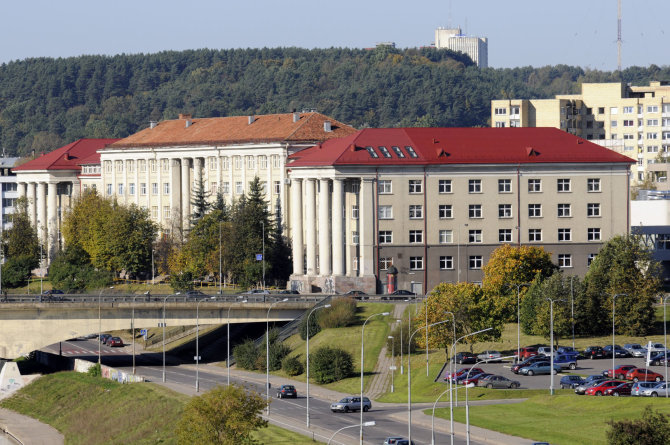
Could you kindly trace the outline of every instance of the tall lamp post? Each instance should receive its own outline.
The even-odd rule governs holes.
[[[265,289],[265,236],[264,221],[262,221],[262,263],[263,285],[263,289]]]
[[[104,288],[99,292],[98,305],[99,327],[99,334],[98,341],[99,339],[98,358],[98,364],[101,365],[101,349],[102,339],[101,318],[101,296],[105,289]],[[112,286],[108,289],[113,289],[114,287]]]
[[[614,379],[616,378],[615,373],[615,301],[618,296],[628,296],[624,293],[620,293],[618,294],[614,294],[612,298],[612,374],[611,378]]]
[[[392,358],[391,375],[392,379],[391,386],[391,393],[395,392],[394,391],[394,382],[395,364],[394,347],[395,343],[394,338],[393,336],[388,336],[387,338],[391,340],[392,346]]]
[[[548,297],[546,298],[550,303],[550,395],[554,395],[554,339],[553,316],[553,303],[560,301],[567,301],[564,299],[553,299]]]
[[[306,325],[307,325],[306,332],[306,425],[309,429],[310,425],[309,399],[309,334],[310,328],[309,319],[313,312],[319,309],[327,308],[331,307],[331,304],[327,304],[325,305],[316,307],[311,310],[308,315]]]
[[[516,286],[517,290],[517,352],[516,361],[519,362],[520,360],[520,286],[528,286],[532,283],[510,283],[506,286]]]
[[[208,298],[204,298],[197,301],[196,306],[196,354],[195,358],[196,362],[196,380],[195,384],[196,392],[199,392],[199,363],[200,359],[199,350],[199,304],[208,300],[212,300],[216,297],[210,297]]]
[[[575,348],[575,329],[574,308],[574,289],[573,284],[574,276],[575,275],[571,276],[570,284],[571,296],[571,319],[572,339],[572,343],[573,351]]]
[[[270,412],[270,397],[269,366],[269,314],[271,310],[274,305],[279,303],[288,301],[288,298],[284,298],[284,299],[276,301],[270,304],[267,312],[266,323],[266,392],[267,410],[267,414],[269,418]]]
[[[363,399],[364,383],[363,379],[364,375],[364,332],[366,323],[372,318],[376,316],[387,316],[391,314],[388,312],[383,312],[370,315],[365,321],[362,326],[361,337],[361,358],[360,365],[361,369],[360,374],[360,405],[359,409],[360,413],[360,445],[363,445],[363,418],[364,406]]]
[[[452,356],[448,358],[450,359],[448,370],[450,375],[454,373],[455,371],[455,358],[456,357]],[[445,314],[448,314],[452,316],[453,335],[452,339],[455,339],[456,332],[455,317],[454,313],[449,311],[444,311]]]
[[[136,372],[135,351],[135,329],[134,325],[135,313],[135,303],[136,295],[133,295],[132,305],[131,326],[131,334],[133,342],[132,349],[132,372],[134,376]]]
[[[230,311],[233,305],[232,303],[228,308],[227,323],[227,358],[226,362],[227,368],[227,385],[230,386]],[[246,299],[238,303],[243,304],[249,302]]]
[[[404,373],[403,351],[403,334],[402,319],[398,319],[400,320],[396,320],[400,325],[400,374],[403,375]]]
[[[162,333],[163,337],[162,346],[162,381],[166,383],[166,364],[165,357],[166,359],[165,349],[166,337],[165,339],[166,317],[166,302],[168,298],[176,297],[181,294],[178,291],[175,295],[167,296],[163,299],[163,312]]]
[[[667,338],[667,332],[666,325],[667,327],[666,316],[666,306],[667,300],[670,296],[663,297],[664,319],[664,346],[665,352],[664,350],[665,361],[664,359],[665,365],[665,382],[668,382],[668,361]],[[665,395],[667,400],[669,393],[668,388],[666,387]]]

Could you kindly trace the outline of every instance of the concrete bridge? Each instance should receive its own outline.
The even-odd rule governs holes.
[[[227,322],[229,309],[231,323],[265,322],[268,318],[268,309],[273,305],[269,315],[270,322],[289,321],[298,317],[325,297],[291,299],[287,301],[263,297],[252,297],[245,303],[241,303],[239,297],[165,299],[161,298],[127,297],[80,298],[60,302],[12,301],[0,303],[0,358],[13,359],[60,341],[89,334],[114,330],[130,329],[134,311],[134,328],[154,328],[162,325],[164,307],[166,326],[202,325],[223,324]]]

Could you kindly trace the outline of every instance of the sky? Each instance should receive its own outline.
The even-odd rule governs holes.
[[[380,42],[393,42],[400,48],[427,46],[433,43],[435,28],[460,26],[467,35],[489,38],[489,66],[496,68],[564,64],[599,70],[614,70],[617,66],[617,0],[416,0],[341,0],[334,2],[319,0],[160,0],[116,0],[103,2],[92,0],[25,0],[14,2],[3,2],[0,14],[0,63],[35,57],[67,57],[89,54],[153,53],[165,50],[277,47],[327,48],[332,47],[369,48]],[[668,65],[670,32],[667,25],[670,14],[670,0],[622,0],[622,66]]]

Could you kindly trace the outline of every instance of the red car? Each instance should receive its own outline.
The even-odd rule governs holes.
[[[623,383],[615,387],[611,388],[606,391],[605,395],[612,396],[618,396],[631,395],[631,391],[633,383],[629,382],[627,383]]]
[[[476,368],[462,368],[455,373],[454,376],[454,382],[455,382],[460,379],[458,378],[464,377],[470,370],[470,376],[473,376],[484,372],[483,369],[474,367]],[[445,382],[449,380],[450,375],[446,375],[448,376],[444,378]]]
[[[603,375],[610,378],[616,378],[625,379],[627,372],[631,370],[636,368],[636,366],[632,365],[621,365],[617,367],[616,368],[613,376],[612,374],[612,370],[610,369],[603,372]]]
[[[606,394],[607,390],[617,387],[623,383],[627,383],[622,381],[612,380],[607,380],[595,386],[591,387],[586,390],[585,394],[588,395],[602,396]]]
[[[473,384],[476,386],[479,380],[480,379],[493,374],[487,373],[480,373],[476,374],[470,373],[470,377],[468,378],[464,378],[458,382],[461,384],[466,385]]]
[[[633,380],[634,382],[643,381],[652,381],[659,382],[665,379],[661,374],[642,368],[635,368],[628,371],[625,376],[626,380]]]
[[[108,339],[106,344],[111,347],[123,347],[124,345],[123,341],[121,338],[117,337],[110,337],[112,338]]]
[[[522,360],[524,360],[530,357],[538,355],[537,348],[533,347],[524,347],[519,350],[519,354],[520,354]],[[518,351],[514,351],[514,355],[516,356]]]

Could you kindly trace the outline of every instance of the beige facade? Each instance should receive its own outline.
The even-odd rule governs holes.
[[[465,53],[469,56],[478,67],[483,68],[488,68],[488,38],[472,37],[463,35],[460,28],[449,29],[443,28],[439,28],[435,30],[435,40],[434,44],[436,48],[444,48]]]
[[[651,184],[659,190],[669,190],[667,157],[670,150],[670,82],[651,82],[649,86],[628,86],[623,83],[583,83],[581,94],[569,95],[559,95],[554,99],[515,99],[493,100],[491,104],[491,127],[539,127],[548,126],[558,128],[611,149],[635,160],[637,164],[631,177],[632,185]]]

